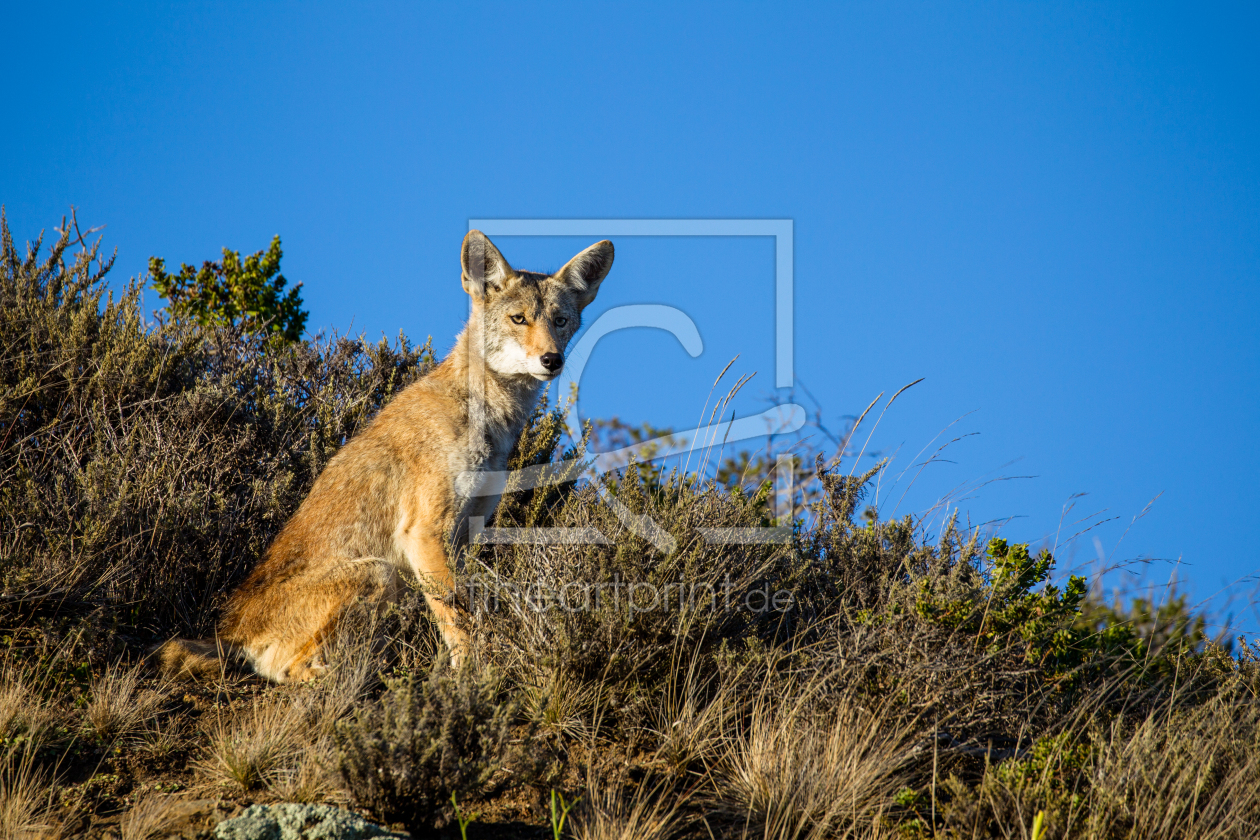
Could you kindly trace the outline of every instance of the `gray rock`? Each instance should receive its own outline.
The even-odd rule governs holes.
[[[348,811],[328,805],[284,803],[272,805],[252,805],[237,816],[219,823],[214,830],[215,840],[360,840],[367,838],[399,836]]]

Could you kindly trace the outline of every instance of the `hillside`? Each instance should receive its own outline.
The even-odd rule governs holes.
[[[67,226],[57,242],[20,253],[4,225],[0,280],[0,837],[207,836],[214,822],[254,802],[333,803],[420,836],[513,837],[637,838],[1228,838],[1260,835],[1260,648],[1208,639],[1181,603],[1123,609],[1090,601],[1084,578],[1053,585],[1054,558],[953,522],[932,535],[912,516],[886,521],[861,506],[878,469],[853,476],[849,462],[817,458],[791,537],[782,543],[717,544],[701,529],[769,526],[769,488],[759,473],[663,473],[634,465],[604,478],[602,488],[635,513],[651,515],[677,544],[669,554],[626,528],[587,480],[505,495],[497,526],[597,528],[609,541],[590,545],[480,544],[469,552],[459,575],[477,662],[458,671],[448,666],[418,590],[382,616],[365,613],[343,624],[330,674],[308,685],[270,686],[240,672],[193,684],[159,680],[145,654],[166,637],[210,635],[224,595],[250,570],[336,449],[434,361],[429,345],[332,337],[281,344],[243,327],[146,319],[135,281],[110,296],[103,283],[111,264]],[[580,441],[563,453],[561,419],[543,405],[517,446],[513,467],[583,454]]]

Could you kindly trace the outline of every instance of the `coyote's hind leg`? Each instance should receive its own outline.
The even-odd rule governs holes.
[[[262,632],[241,643],[255,671],[267,678],[280,683],[308,680],[321,674],[326,668],[326,648],[345,613],[356,602],[363,601],[375,606],[396,596],[397,588],[397,571],[382,558],[361,558],[340,564],[317,578],[293,581],[286,587],[288,597],[283,603],[273,602],[277,608]]]

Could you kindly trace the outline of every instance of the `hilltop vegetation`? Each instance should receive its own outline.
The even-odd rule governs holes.
[[[19,252],[4,225],[0,276],[0,836],[195,836],[240,805],[273,800],[345,804],[376,820],[445,836],[573,838],[1218,838],[1255,836],[1260,828],[1260,649],[1210,641],[1182,603],[1121,609],[1090,602],[1086,579],[1052,584],[1054,557],[950,523],[930,540],[914,516],[884,521],[861,505],[876,471],[850,476],[850,463],[818,457],[791,536],[785,542],[710,543],[706,529],[772,525],[765,466],[683,475],[631,467],[604,478],[506,494],[497,526],[595,528],[610,539],[601,545],[479,544],[463,559],[461,598],[470,612],[477,664],[457,671],[448,666],[418,591],[383,615],[346,622],[329,675],[307,685],[274,687],[233,671],[199,685],[161,682],[143,658],[151,645],[173,635],[208,636],[224,594],[248,572],[337,448],[435,360],[428,345],[337,337],[301,339],[300,297],[280,294],[279,249],[235,264],[285,317],[281,328],[246,305],[232,318],[186,307],[183,317],[146,320],[135,280],[108,295],[102,282],[111,265],[69,225],[51,246]],[[544,404],[518,445],[513,466],[544,463],[562,454],[562,420]],[[628,529],[600,496],[601,490],[661,525],[677,547],[668,552]]]

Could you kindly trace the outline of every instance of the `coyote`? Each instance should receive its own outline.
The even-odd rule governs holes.
[[[450,353],[433,371],[403,391],[333,457],[256,568],[228,600],[215,641],[170,640],[158,649],[159,664],[167,673],[192,675],[218,671],[220,655],[246,661],[258,674],[276,682],[300,681],[316,675],[326,666],[324,649],[341,614],[359,598],[378,605],[396,597],[403,578],[417,579],[454,661],[467,655],[467,638],[448,599],[454,582],[445,547],[466,544],[470,516],[491,517],[499,496],[477,496],[476,470],[501,471],[535,405],[543,383],[556,379],[565,363],[564,351],[613,263],[614,247],[607,239],[588,247],[552,275],[514,270],[487,237],[475,229],[466,235],[461,249],[462,285],[471,298],[471,315]]]

